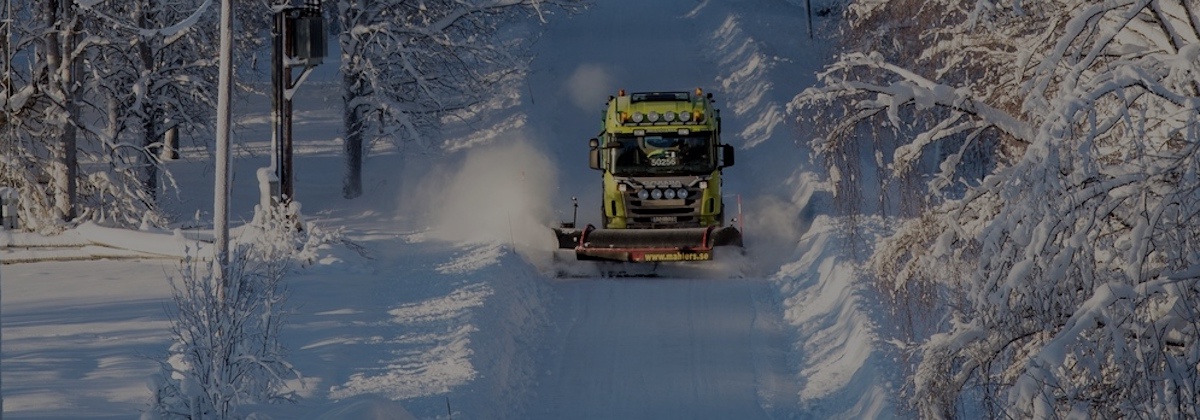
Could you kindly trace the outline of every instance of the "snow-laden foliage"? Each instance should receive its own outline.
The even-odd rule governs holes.
[[[78,131],[76,121],[81,113],[77,98],[80,70],[77,64],[80,22],[73,2],[16,2],[6,5],[4,31],[3,83],[0,95],[3,105],[2,143],[4,160],[0,162],[0,182],[19,191],[21,195],[20,213],[23,227],[35,230],[53,229],[58,221],[75,217],[78,176]]]
[[[89,132],[93,132],[105,153],[101,158],[113,166],[133,171],[149,198],[153,199],[159,192],[160,177],[171,183],[170,175],[160,173],[164,137],[169,130],[206,137],[211,124],[215,100],[216,9],[214,0],[142,0],[135,2],[100,2],[82,7],[81,14],[88,17],[85,29],[95,39],[86,54],[84,64],[89,75],[87,92],[90,100],[105,104],[102,111],[106,117],[103,124],[82,123]]]
[[[173,343],[161,372],[150,385],[154,394],[145,418],[166,419],[234,418],[241,404],[292,401],[296,390],[288,389],[286,381],[299,378],[299,374],[287,360],[278,338],[286,317],[284,277],[293,264],[307,265],[315,262],[317,251],[341,240],[339,231],[328,231],[314,223],[303,223],[299,204],[294,202],[267,209],[256,209],[254,221],[241,229],[236,238],[227,278],[221,288],[217,268],[186,260],[177,280],[172,282],[177,311],[172,318]]]
[[[855,46],[820,75],[823,86],[805,91],[792,103],[792,111],[840,121],[813,145],[837,163],[837,153],[881,125],[902,141],[886,164],[895,176],[910,174],[934,163],[924,188],[934,197],[919,217],[910,219],[876,249],[872,264],[889,289],[899,291],[916,284],[934,285],[934,298],[948,314],[941,331],[916,347],[920,361],[910,383],[914,404],[924,417],[948,417],[980,409],[989,415],[1018,418],[1067,416],[1176,418],[1200,416],[1196,398],[1200,389],[1200,225],[1200,3],[1186,0],[1003,2],[863,1],[849,7],[849,16],[875,22],[850,30],[867,33],[901,27],[916,34],[909,45],[881,52]],[[990,152],[991,163],[971,162],[969,149]],[[888,20],[889,13],[914,20]],[[936,25],[908,25],[913,22],[936,21]],[[983,177],[969,174],[983,167]]]
[[[155,206],[158,195],[178,188],[173,177],[162,164],[163,156],[172,157],[165,139],[177,139],[173,147],[207,145],[214,119],[217,0],[57,1],[11,0],[12,21],[2,26],[5,41],[0,62],[0,102],[4,116],[0,117],[0,185],[20,190],[20,216],[22,229],[51,233],[61,230],[74,221],[91,220],[124,227],[161,226],[168,222]],[[269,27],[270,7],[263,1],[239,2],[240,24],[237,31],[242,63],[251,60]]]
[[[190,260],[185,261],[179,278],[172,282],[177,310],[173,317],[171,331],[174,339],[169,358],[161,363],[162,372],[154,377],[149,385],[153,393],[149,409],[143,413],[142,419],[221,419],[238,418],[238,407],[243,404],[292,401],[295,392],[287,388],[285,381],[299,378],[299,373],[286,361],[283,348],[277,339],[286,314],[282,307],[286,296],[282,283],[288,264],[287,259],[255,260],[248,256],[249,247],[237,247],[227,271],[229,278],[222,280],[216,267]]]
[[[340,46],[347,161],[345,196],[352,198],[361,193],[360,177],[362,154],[376,141],[426,142],[444,118],[483,102],[494,95],[500,81],[521,73],[528,60],[520,54],[526,45],[522,37],[504,33],[504,27],[522,16],[532,15],[542,18],[553,9],[574,8],[584,0],[429,0],[417,2],[398,0],[367,2],[341,0],[336,2]]]
[[[330,229],[313,222],[303,220],[300,203],[293,201],[279,204],[265,210],[260,206],[256,206],[254,218],[251,223],[241,228],[237,238],[238,242],[252,245],[248,250],[250,256],[255,259],[268,260],[282,256],[303,266],[307,266],[317,262],[318,251],[329,248],[334,244],[340,243],[352,246],[343,237],[341,229]]]

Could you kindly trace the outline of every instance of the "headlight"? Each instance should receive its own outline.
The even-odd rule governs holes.
[[[676,191],[671,189],[666,189],[664,192],[664,197],[667,199],[674,199],[676,196]]]
[[[639,199],[645,200],[649,198],[650,194],[647,190],[643,189],[638,191],[637,195]]]
[[[680,121],[685,122],[687,122],[691,120],[691,113],[689,112],[680,112],[678,115]]]
[[[650,111],[648,114],[648,120],[653,123],[658,121],[660,116],[656,111]]]
[[[674,121],[676,117],[676,113],[673,111],[666,111],[663,115],[664,119],[666,122],[670,122]]]
[[[634,123],[639,123],[643,122],[645,115],[640,112],[634,112],[632,115],[632,119]]]
[[[676,191],[676,196],[681,199],[685,199],[687,198],[689,194],[688,190],[684,188],[681,188]]]
[[[650,194],[652,198],[656,200],[664,198],[663,197],[663,191],[658,189],[653,189]]]

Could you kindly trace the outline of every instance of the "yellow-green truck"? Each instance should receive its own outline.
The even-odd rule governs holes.
[[[740,230],[726,224],[727,211],[722,198],[722,170],[734,165],[734,148],[721,142],[721,117],[711,95],[697,89],[690,92],[646,92],[627,94],[623,91],[609,98],[603,117],[603,129],[597,137],[590,140],[589,162],[591,168],[602,172],[602,225],[577,229],[572,223],[556,230],[560,248],[573,248],[579,260],[642,262],[689,261],[711,260],[714,247],[743,245]]]

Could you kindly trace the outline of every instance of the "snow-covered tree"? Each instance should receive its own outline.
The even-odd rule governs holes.
[[[426,0],[422,1],[388,0],[368,3],[346,0],[336,1],[342,64],[346,165],[344,196],[352,198],[361,194],[361,165],[365,150],[372,141],[390,140],[402,143],[413,140],[424,140],[446,115],[477,104],[494,93],[498,81],[520,70],[525,64],[520,55],[514,53],[520,46],[519,40],[498,36],[499,28],[521,16],[532,15],[541,18],[553,8],[574,8],[583,0]]]
[[[893,175],[909,174],[931,157],[936,164],[924,187],[938,198],[878,246],[871,264],[894,291],[916,284],[933,285],[947,315],[942,330],[916,347],[920,362],[912,379],[913,402],[924,417],[950,417],[977,409],[1000,417],[1197,417],[1200,357],[1200,201],[1200,3],[1187,0],[1154,0],[1013,2],[858,1],[847,12],[858,23],[877,18],[877,29],[921,19],[888,21],[887,13],[936,19],[939,24],[910,26],[916,44],[883,53],[860,47],[842,56],[820,76],[823,84],[798,96],[791,109],[803,115],[832,115],[840,121],[813,145],[823,152],[836,152],[870,126],[884,126],[904,142],[889,158]],[[989,164],[969,161],[970,148],[989,151]],[[982,177],[969,172],[983,167]]]
[[[159,192],[161,143],[168,130],[181,128],[184,133],[206,133],[212,125],[215,98],[215,8],[210,0],[140,0],[132,2],[101,2],[87,6],[83,11],[93,18],[92,32],[103,39],[89,57],[89,71],[96,76],[91,80],[94,92],[108,104],[106,129],[100,137],[115,165],[138,169],[134,173],[143,185],[147,199],[153,200]]]
[[[144,419],[181,419],[236,418],[239,406],[248,403],[292,402],[296,390],[289,388],[288,380],[299,379],[299,374],[287,360],[286,350],[278,340],[288,312],[284,307],[287,293],[283,280],[293,267],[314,264],[318,250],[343,241],[340,230],[328,230],[316,224],[300,220],[300,203],[288,202],[266,209],[256,209],[255,219],[242,230],[234,241],[224,291],[218,286],[217,265],[189,259],[185,261],[177,277],[172,282],[176,307],[172,317],[173,342],[157,376],[151,384],[153,395]]]
[[[172,282],[177,311],[173,314],[171,332],[174,338],[168,358],[161,363],[161,373],[153,378],[150,408],[142,417],[148,419],[234,419],[240,406],[247,403],[268,403],[294,400],[294,391],[287,388],[286,381],[300,376],[287,360],[278,338],[286,313],[282,308],[287,294],[282,284],[289,262],[285,255],[274,255],[267,259],[252,258],[253,246],[239,246],[225,271],[230,288],[218,288],[217,267],[190,260],[185,261],[178,280]]]
[[[77,216],[78,122],[80,115],[78,79],[80,75],[80,22],[75,2],[67,0],[54,0],[42,2],[20,2],[5,10],[8,23],[4,62],[5,74],[4,90],[0,95],[5,109],[4,150],[0,179],[8,186],[16,188],[23,195],[21,216],[27,226],[35,229]],[[26,63],[31,57],[36,57],[36,63]]]
[[[173,132],[202,146],[209,142],[215,104],[216,8],[212,0],[50,1],[11,0],[12,25],[7,26],[3,58],[4,78],[0,93],[5,115],[1,132],[4,159],[0,161],[0,184],[20,190],[20,219],[23,228],[51,232],[67,227],[71,220],[99,220],[121,226],[159,225],[167,220],[156,208],[156,195],[175,185],[159,159],[165,133]],[[243,18],[237,31],[241,63],[249,61],[269,30],[270,7],[265,0],[240,1],[237,10]]]

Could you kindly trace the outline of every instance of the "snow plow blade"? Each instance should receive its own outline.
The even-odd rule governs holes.
[[[713,248],[721,246],[742,246],[742,235],[735,227],[724,227],[652,229],[598,229],[590,225],[583,230],[567,229],[555,230],[559,238],[559,249],[573,248],[578,260],[625,262],[648,262],[712,261]]]

